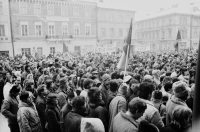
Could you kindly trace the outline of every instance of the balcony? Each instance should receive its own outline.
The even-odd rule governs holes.
[[[71,35],[56,35],[52,36],[50,35],[46,35],[45,39],[48,41],[69,41],[73,40],[73,36]]]

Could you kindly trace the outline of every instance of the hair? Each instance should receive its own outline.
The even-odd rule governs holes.
[[[172,80],[173,83],[180,81],[178,78],[179,77],[173,77]]]
[[[154,91],[154,85],[152,83],[144,82],[140,84],[138,91],[138,96],[143,99],[148,99],[150,93],[151,96],[153,89]]]
[[[176,126],[177,124],[179,128],[181,128],[185,126],[186,125],[187,125],[185,121],[186,120],[192,116],[192,110],[190,108],[183,106],[177,106],[173,111],[172,113],[173,119],[174,122],[173,122]]]
[[[46,88],[46,85],[44,84],[40,85],[39,85],[37,89],[38,96],[39,94],[40,96],[43,91],[44,93],[44,89]]]
[[[89,85],[94,82],[92,79],[87,78],[87,80],[86,78],[83,82],[83,88],[88,89],[89,89]]]
[[[154,125],[145,120],[142,120],[139,125],[138,132],[159,132],[159,129]]]
[[[110,83],[110,91],[115,92],[117,91],[119,87],[117,82],[115,80],[111,80]]]
[[[140,99],[135,98],[131,100],[128,104],[128,108],[131,113],[134,114],[136,113],[136,111],[140,113],[141,113],[145,111],[147,107],[146,103],[141,101]]]
[[[29,96],[29,92],[27,91],[23,91],[20,95],[19,97],[21,101],[26,101],[27,100]]]
[[[20,91],[20,89],[18,85],[13,85],[11,89],[10,88],[10,93],[19,93]]]
[[[171,72],[166,72],[166,76],[171,76]]]
[[[162,92],[158,90],[154,90],[156,91],[153,91],[152,96],[154,99],[162,100]]]
[[[72,106],[75,110],[82,109],[80,108],[84,107],[85,103],[85,97],[81,96],[76,96],[78,97],[73,98],[72,102]]]
[[[27,71],[30,66],[29,65],[25,65],[25,71]]]
[[[171,90],[173,85],[173,83],[171,82],[166,82],[164,86],[165,91],[167,92]]]
[[[101,102],[100,98],[101,92],[99,88],[95,87],[94,87],[90,89],[89,88],[88,94],[89,102],[92,103]]]

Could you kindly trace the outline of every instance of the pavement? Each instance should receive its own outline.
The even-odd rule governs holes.
[[[0,112],[0,132],[10,132],[10,130],[8,126],[7,120]]]

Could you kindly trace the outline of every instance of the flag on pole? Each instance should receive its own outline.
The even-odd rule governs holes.
[[[181,35],[179,29],[178,31],[176,41],[175,47],[175,51],[178,51],[179,45],[178,43],[181,39]]]
[[[68,52],[68,48],[63,41],[63,53]]]
[[[123,52],[119,62],[118,63],[117,68],[121,70],[125,70],[126,72],[126,68],[128,64],[128,59],[130,55],[130,49],[132,34],[132,18],[131,21],[129,31],[127,37],[125,39],[125,44],[123,48]]]
[[[197,66],[196,71],[197,69],[196,74],[195,86],[195,90],[194,94],[195,93],[193,105],[193,114],[192,119],[193,117],[192,126],[192,132],[199,132],[200,128],[200,106],[199,104],[200,98],[199,94],[200,96],[200,88],[199,90],[200,84],[200,80],[199,82],[200,76],[200,52],[199,54],[200,50],[200,37],[199,39],[199,44],[198,55]]]

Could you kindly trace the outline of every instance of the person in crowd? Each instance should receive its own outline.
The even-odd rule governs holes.
[[[6,81],[6,83],[3,88],[3,97],[6,98],[9,96],[9,92],[12,87],[13,83],[13,77],[11,76],[8,78],[7,76],[5,83]]]
[[[58,103],[61,110],[62,108],[65,104],[67,101],[67,90],[69,86],[68,85],[67,79],[68,78],[64,77],[60,79],[59,82],[60,85],[57,91],[56,92],[58,95]]]
[[[177,81],[179,82],[175,82],[173,85],[173,91],[174,95],[170,98],[166,105],[166,125],[169,125],[170,123],[173,119],[172,113],[175,108],[175,107],[180,105],[186,107],[188,107],[186,103],[187,98],[189,93],[187,92],[189,92],[188,87],[186,83],[182,81]]]
[[[0,73],[0,107],[2,104],[2,102],[4,98],[3,89],[5,84],[4,80],[4,76],[1,70]],[[1,67],[1,63],[0,65]]]
[[[17,116],[18,108],[19,100],[17,98],[18,94],[19,96],[20,89],[17,85],[13,85],[10,91],[9,90],[9,95],[4,99],[1,109],[2,115],[4,115],[8,120],[8,125],[10,129],[11,132],[20,132],[19,127],[17,120]]]
[[[154,125],[145,120],[142,120],[139,125],[138,130],[138,132],[160,132],[158,128]]]
[[[173,118],[170,123],[170,124],[160,130],[160,132],[192,132],[191,126],[192,120],[192,112],[190,108],[184,106],[178,105],[180,106],[176,106],[174,110],[173,108],[172,114]]]
[[[31,69],[29,65],[25,65],[25,69],[23,73],[22,74],[22,83],[26,78],[27,80],[27,75],[30,74],[31,74]]]
[[[88,99],[89,111],[88,109],[89,113],[88,112],[89,116],[89,117],[94,118],[98,118],[103,122],[106,132],[108,129],[108,111],[106,107],[104,101],[103,103],[101,92],[99,88],[95,87],[94,87],[90,89],[89,88],[88,95]]]
[[[126,94],[127,96],[128,90],[128,85],[124,83],[122,83],[119,88],[118,91],[118,93],[115,98],[114,97],[109,106],[109,116],[110,116],[109,120],[109,124],[110,128],[109,127],[109,132],[113,131],[111,125],[112,127],[112,123],[114,118],[118,113],[122,111],[126,111],[127,107]]]
[[[67,115],[72,109],[72,100],[73,100],[75,96],[74,92],[72,92],[68,94],[67,98],[67,102],[63,107],[60,112],[61,127],[61,131],[64,132],[65,132],[65,128],[66,130],[64,123],[65,119]]]
[[[129,84],[128,95],[128,102],[129,102],[134,98],[138,96],[137,94],[140,82],[139,84],[139,80],[138,82],[137,80],[133,78],[133,80],[132,78]]]
[[[45,114],[47,123],[46,121],[46,127],[48,130],[48,132],[61,132],[61,128],[60,126],[61,122],[60,115],[60,109],[58,105],[58,101],[57,96],[55,93],[52,93],[48,94],[46,102],[46,107]]]
[[[108,99],[109,95],[108,97],[109,88],[109,84],[111,80],[111,76],[109,74],[105,74],[101,77],[102,79],[102,83],[99,88],[100,88],[102,94],[102,98],[106,106],[108,106]]]
[[[29,93],[30,92],[25,91],[21,93],[19,99],[20,97],[21,102],[19,104],[19,109],[17,113],[17,120],[19,125],[20,131],[21,132],[41,132],[43,131],[42,128],[39,116],[37,111],[35,107],[30,98]]]
[[[142,116],[147,107],[146,103],[141,99],[137,98],[135,98],[131,100],[128,105],[128,111],[122,111],[120,112],[114,117],[112,125],[110,126],[111,128],[109,132],[137,132],[138,130],[138,122],[136,120]]]
[[[194,93],[195,91],[195,85],[194,83],[191,87],[191,90],[189,96],[186,101],[187,106],[192,110],[193,110],[194,94],[196,93]]]
[[[154,85],[152,83],[144,82],[140,84],[138,91],[138,97],[144,100],[144,101],[147,105],[147,109],[145,111],[143,115],[139,120],[139,121],[143,120],[147,120],[148,122],[153,124],[160,129],[161,128],[165,125],[164,124],[160,115],[159,112],[150,101],[152,94],[152,93],[154,89]]]
[[[37,95],[36,102],[36,108],[38,112],[38,114],[40,118],[41,123],[43,130],[43,132],[47,132],[47,129],[45,128],[46,120],[45,112],[46,106],[46,97],[48,94],[49,93],[47,89],[46,90],[46,85],[42,84],[43,85],[39,85],[39,87],[37,89],[38,97]]]
[[[105,107],[109,108],[110,103],[115,96],[116,98],[117,92],[118,94],[118,90],[119,84],[118,86],[117,80],[111,80],[110,82],[110,86],[108,96],[108,106]]]
[[[88,90],[93,86],[95,82],[91,79],[88,78],[84,80],[83,83],[83,89],[80,94],[80,96],[82,96],[86,98],[87,99]]]
[[[65,129],[66,127],[65,131],[68,132],[80,132],[80,128],[81,120],[82,118],[87,116],[86,110],[87,112],[86,105],[86,101],[84,97],[82,96],[79,96],[75,97],[72,101],[72,109],[67,115],[64,121]]]

